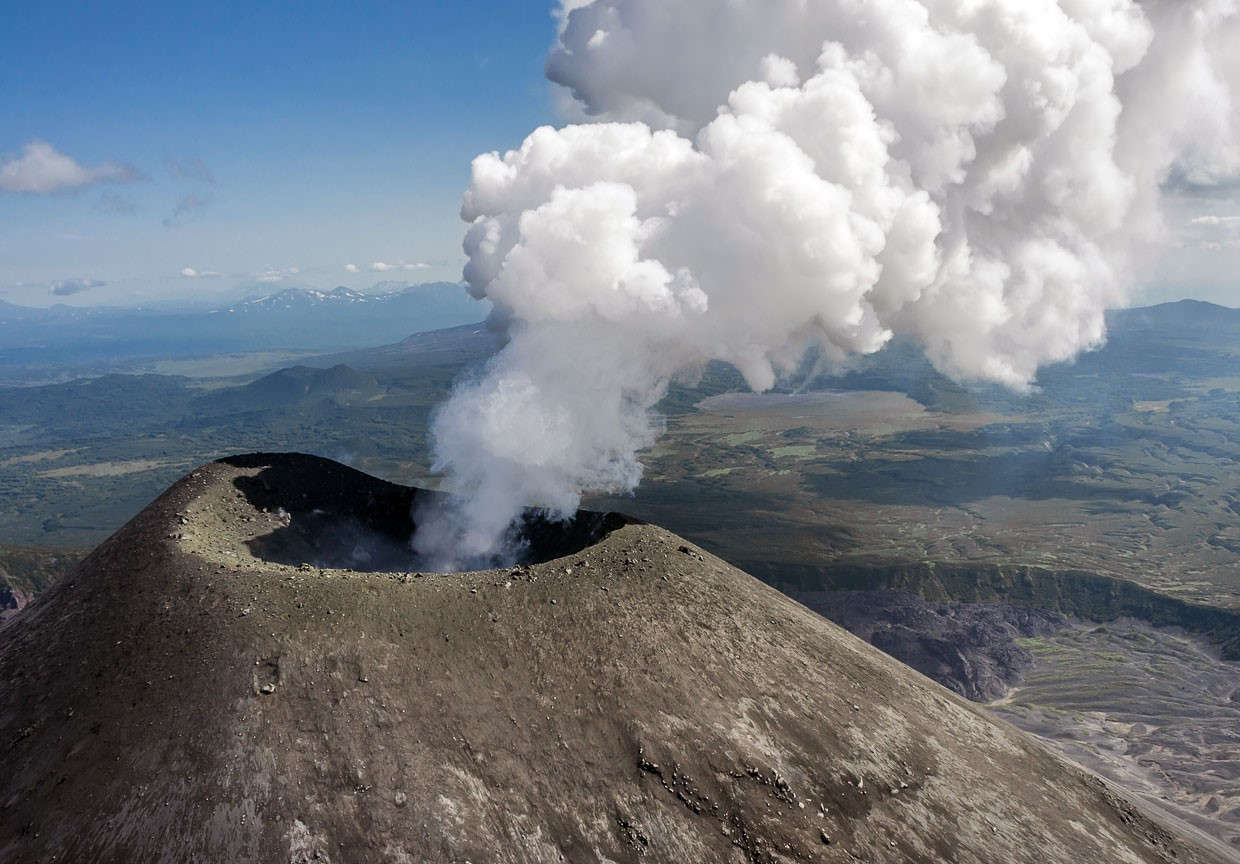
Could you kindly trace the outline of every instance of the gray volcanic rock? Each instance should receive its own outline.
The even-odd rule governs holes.
[[[263,455],[214,462],[186,476],[0,632],[0,861],[434,862],[792,862],[796,861],[1139,862],[1218,860],[1160,828],[1098,780],[1056,759],[1036,743],[763,584],[655,526],[587,513],[562,530],[535,523],[530,566],[450,575],[339,568],[365,557],[391,568],[417,493],[312,457]],[[317,542],[324,520],[341,526],[330,544]]]

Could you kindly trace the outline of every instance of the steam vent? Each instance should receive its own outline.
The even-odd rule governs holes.
[[[8,862],[666,862],[1183,862],[1219,860],[1174,838],[1097,780],[1059,761],[1028,739],[759,582],[657,526],[584,512],[566,526],[531,522],[532,565],[491,571],[424,575],[407,571],[411,505],[419,493],[308,455],[251,455],[210,463],[182,479],[0,633],[0,861]]]

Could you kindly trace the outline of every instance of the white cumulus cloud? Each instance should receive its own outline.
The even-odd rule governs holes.
[[[32,194],[46,194],[80,188],[103,182],[125,182],[134,180],[137,176],[132,168],[112,162],[106,162],[93,166],[83,166],[72,158],[56,150],[51,144],[41,141],[31,141],[24,146],[21,156],[0,157],[0,190]]]

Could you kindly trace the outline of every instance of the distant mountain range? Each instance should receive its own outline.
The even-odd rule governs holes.
[[[0,301],[0,369],[43,368],[54,366],[79,366],[130,358],[179,357],[270,350],[334,351],[388,344],[416,333],[482,321],[490,311],[490,304],[471,299],[460,284],[438,282],[410,285],[380,284],[381,291],[364,292],[342,286],[326,291],[295,287],[209,311],[172,311],[140,308],[74,307],[28,308]]]
[[[403,287],[393,290],[365,292],[341,286],[328,291],[304,288],[290,288],[268,295],[246,299],[213,312],[238,313],[303,310],[350,304],[387,304],[397,298],[415,295],[425,296],[435,289],[445,287],[458,291],[463,290],[461,286],[450,283],[428,283]],[[391,283],[380,283],[386,287]]]
[[[1179,301],[1164,303],[1153,306],[1114,310],[1107,316],[1112,328],[1121,327],[1127,330],[1202,328],[1213,331],[1240,329],[1240,309],[1228,307],[1205,301],[1187,299]]]

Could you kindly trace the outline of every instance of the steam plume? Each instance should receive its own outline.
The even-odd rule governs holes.
[[[466,496],[455,514],[425,515],[417,543],[424,553],[484,559],[498,550],[520,505],[531,503],[570,515],[584,490],[631,490],[642,476],[637,451],[655,440],[660,422],[651,412],[670,380],[715,359],[733,363],[754,390],[766,390],[814,344],[836,358],[876,351],[897,334],[917,339],[938,368],[956,378],[1027,388],[1042,364],[1069,359],[1104,340],[1104,310],[1122,303],[1136,252],[1160,237],[1159,187],[1173,173],[1203,184],[1234,176],[1240,165],[1231,83],[1240,78],[1233,48],[1240,34],[1236,0],[595,0],[562,0],[559,38],[546,67],[551,80],[567,89],[578,125],[538,128],[514,152],[478,156],[462,208],[470,292],[490,299],[508,323],[511,341],[478,378],[458,387],[433,424],[437,465]]]

